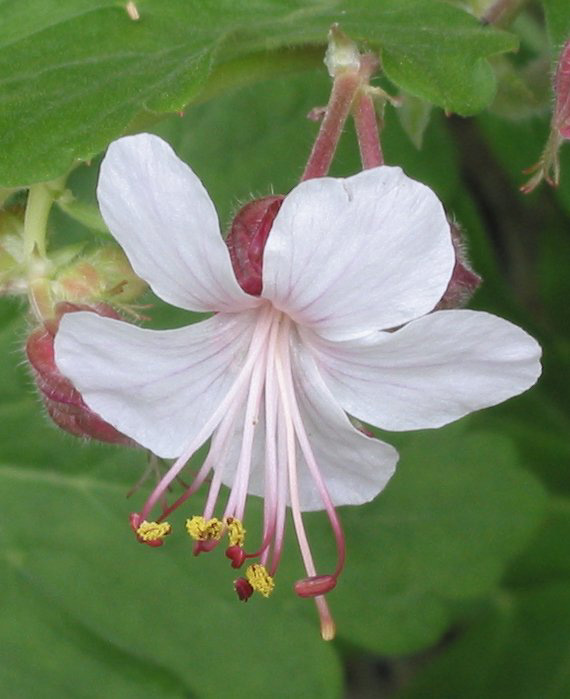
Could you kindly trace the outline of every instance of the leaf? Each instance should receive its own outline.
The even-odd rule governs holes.
[[[140,20],[134,22],[114,0],[34,0],[25,4],[0,2],[4,22],[0,42],[0,72],[3,76],[0,104],[0,129],[3,155],[0,165],[0,184],[21,186],[62,175],[77,160],[88,160],[129,128],[138,130],[166,113],[179,111],[196,99],[267,75],[279,75],[320,64],[329,25],[338,20],[355,38],[383,51],[384,67],[389,78],[408,91],[464,115],[481,109],[493,98],[494,80],[485,57],[517,47],[514,36],[481,26],[468,14],[436,0],[360,0],[353,2],[334,0],[274,0],[205,2],[201,0],[146,0],[140,3]]]
[[[417,149],[421,149],[424,135],[426,129],[429,124],[432,114],[432,110],[431,105],[427,102],[418,98],[406,94],[402,96],[402,103],[397,112],[404,130]]]
[[[479,112],[493,100],[496,84],[492,69],[482,57],[516,49],[519,43],[515,36],[495,30],[489,32],[472,17],[443,4],[425,3],[403,9],[403,13],[408,12],[409,25],[419,28],[420,32],[411,43],[406,22],[403,31],[399,26],[383,27],[390,30],[391,41],[382,50],[382,63],[387,76],[400,87],[414,95],[433,102],[447,111],[467,116]]]
[[[565,699],[570,693],[570,584],[558,584],[511,595],[505,594],[498,598],[495,608],[486,610],[476,624],[470,628],[440,657],[413,681],[411,688],[398,695],[399,699],[423,699],[428,696],[443,699],[479,699],[483,697],[488,699]]]
[[[566,0],[542,0],[546,16],[547,26],[552,44],[556,54],[566,40],[570,37],[570,6]]]
[[[517,558],[510,570],[507,579],[509,584],[514,587],[527,587],[556,582],[567,582],[570,578],[570,557],[568,553],[568,542],[570,538],[570,498],[558,496],[550,498],[547,516],[528,547],[521,556]]]

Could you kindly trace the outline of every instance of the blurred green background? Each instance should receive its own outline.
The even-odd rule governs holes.
[[[540,340],[544,350],[544,373],[538,385],[525,395],[436,431],[381,436],[401,450],[400,466],[384,493],[366,507],[340,509],[348,540],[347,569],[329,599],[339,630],[335,642],[321,642],[313,603],[296,598],[290,588],[302,569],[291,529],[274,597],[237,604],[224,558],[217,553],[195,559],[185,538],[174,536],[158,551],[135,544],[126,519],[145,494],[124,497],[144,468],[144,455],[136,451],[83,443],[57,431],[42,414],[22,349],[30,326],[20,300],[4,299],[0,306],[0,338],[3,360],[0,366],[0,573],[0,687],[3,695],[16,699],[63,697],[136,699],[198,697],[396,697],[403,699],[537,699],[570,697],[570,379],[569,372],[570,146],[562,152],[562,181],[557,191],[543,185],[528,197],[521,194],[522,170],[537,161],[547,136],[550,115],[545,51],[550,53],[537,5],[512,26],[524,42],[518,56],[493,63],[498,74],[531,73],[542,59],[542,72],[532,101],[515,80],[505,80],[491,109],[472,119],[448,116],[409,96],[400,112],[387,106],[382,139],[387,162],[431,186],[464,229],[473,265],[485,281],[469,305],[515,321]],[[326,104],[331,83],[323,67],[230,90],[156,123],[152,130],[166,138],[202,179],[216,205],[225,231],[235,210],[253,196],[289,191],[299,179],[318,126],[304,117],[313,106]],[[306,517],[316,556],[325,566],[335,555],[324,514]],[[334,164],[333,175],[349,175],[360,169],[356,142],[349,124]],[[73,171],[68,185],[80,201],[92,202],[98,159]],[[55,241],[82,240],[89,232],[59,210],[49,220]],[[148,312],[156,328],[188,323],[188,314],[170,309],[150,297],[154,306]],[[201,510],[204,495],[199,494],[173,522],[181,527],[184,516]],[[261,512],[258,502],[249,501],[247,527],[255,532]]]

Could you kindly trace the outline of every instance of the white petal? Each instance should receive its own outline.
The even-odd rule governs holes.
[[[487,313],[465,310],[449,310],[430,314],[409,324],[393,333],[376,333],[367,337],[344,342],[328,342],[313,334],[312,340],[304,333],[306,341],[313,344],[314,352],[326,383],[343,408],[356,417],[384,429],[393,431],[440,427],[476,410],[497,404],[526,390],[534,384],[540,374],[540,348],[537,342],[517,326]]]
[[[319,468],[335,505],[361,504],[369,501],[382,491],[393,474],[398,458],[398,453],[391,445],[367,436],[355,428],[326,386],[312,358],[307,352],[301,348],[295,353],[293,367],[296,390],[302,417]],[[302,457],[299,477],[301,506],[304,511],[322,509],[322,502]]]
[[[359,504],[370,501],[383,489],[394,472],[398,457],[397,451],[391,446],[377,439],[371,438],[355,429],[322,380],[312,358],[302,348],[298,347],[294,359],[294,382],[301,415],[315,458],[330,495],[335,505]],[[252,460],[252,469],[248,489],[248,493],[263,497],[265,472],[265,431],[264,408],[262,404],[255,436]],[[305,511],[323,510],[323,503],[299,447],[297,453],[298,478],[301,508]],[[231,486],[235,476],[235,469],[240,452],[243,429],[239,428],[234,433],[229,457],[224,467],[224,482]]]
[[[229,389],[241,366],[251,338],[253,325],[257,312],[234,314],[219,314],[207,320],[184,328],[162,331],[144,329],[119,321],[84,312],[63,315],[55,343],[56,363],[61,372],[70,379],[81,393],[88,406],[120,431],[161,457],[170,458],[178,456],[211,416]]]
[[[451,275],[454,259],[449,226],[441,203],[429,188],[405,176],[400,169],[384,166],[364,171],[347,179],[320,178],[303,182],[287,196],[274,222],[264,253],[262,295],[302,324],[311,326],[320,333],[348,336],[359,332],[395,327],[432,310],[443,295]]]
[[[227,248],[220,234],[217,213],[203,185],[189,167],[179,159],[168,144],[155,135],[139,134],[120,139],[111,144],[102,163],[97,193],[102,215],[113,235],[125,251],[135,272],[148,283],[157,295],[171,304],[194,311],[231,311],[256,306],[259,300],[242,292],[235,278]]]

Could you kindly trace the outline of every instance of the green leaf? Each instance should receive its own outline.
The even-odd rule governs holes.
[[[430,104],[424,100],[405,94],[402,97],[402,102],[397,112],[403,128],[417,149],[421,149],[424,135],[426,129],[429,124],[432,114],[432,109]]]
[[[566,699],[570,694],[570,585],[558,584],[510,596],[506,594],[498,599],[495,607],[484,612],[478,622],[466,631],[450,649],[432,663],[412,684],[412,688],[398,695],[399,699],[424,699],[431,696],[440,699],[482,699]]]
[[[550,499],[547,516],[528,547],[520,557],[516,560],[511,568],[507,579],[509,584],[518,588],[522,586],[528,587],[546,583],[561,582],[566,582],[570,580],[570,557],[568,553],[568,541],[570,541],[570,499],[559,496]]]
[[[566,0],[542,0],[546,16],[547,25],[552,45],[556,51],[556,55],[566,40],[570,38],[570,6]]]
[[[2,151],[0,182],[6,185],[23,185],[61,175],[77,160],[88,160],[129,128],[137,130],[167,113],[179,111],[192,101],[239,84],[320,64],[329,25],[338,20],[356,39],[382,50],[384,69],[391,80],[412,93],[463,114],[479,111],[493,98],[494,80],[486,56],[516,48],[514,36],[481,26],[468,14],[436,0],[359,0],[355,2],[297,0],[215,1],[193,0],[146,0],[140,3],[140,21],[129,19],[124,6],[110,0],[37,0],[24,4],[0,1],[3,25],[0,41],[0,73],[4,76],[0,101],[0,127]]]
[[[391,41],[382,51],[382,63],[388,77],[405,90],[442,107],[449,112],[455,112],[465,116],[479,112],[492,101],[496,88],[496,82],[491,66],[482,57],[502,52],[516,50],[519,41],[513,35],[484,28],[472,17],[447,6],[433,3],[409,8],[410,26],[421,27],[421,39],[416,35],[410,46],[410,34],[396,26],[390,28]]]

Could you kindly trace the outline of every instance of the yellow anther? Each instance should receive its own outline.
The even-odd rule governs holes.
[[[230,546],[243,546],[245,539],[246,531],[241,521],[232,517],[227,517],[225,520],[225,524],[227,528],[229,541]]]
[[[223,524],[218,518],[212,518],[207,520],[202,516],[194,516],[191,518],[186,520],[186,528],[189,535],[192,539],[199,541],[203,541],[220,540],[223,530]]]
[[[260,592],[265,597],[269,597],[275,586],[274,580],[268,573],[264,565],[258,564],[252,564],[246,570],[246,578],[254,590]]]
[[[140,540],[147,542],[160,540],[171,532],[171,525],[167,522],[158,523],[153,521],[151,522],[143,521],[136,530],[136,533]]]

